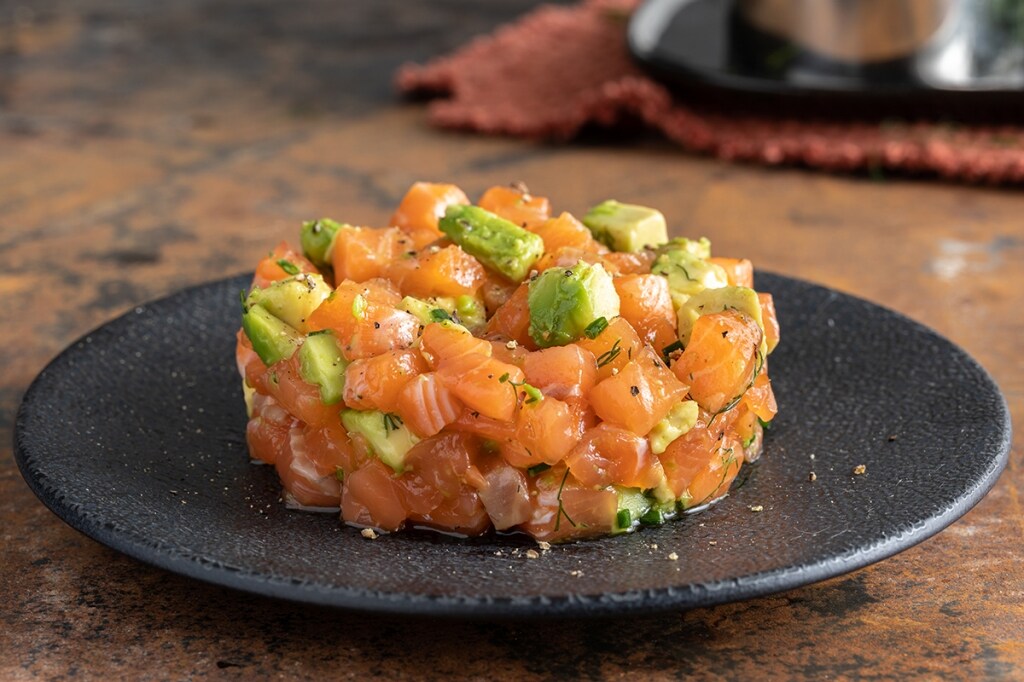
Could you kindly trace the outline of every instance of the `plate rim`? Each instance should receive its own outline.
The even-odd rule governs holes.
[[[167,549],[148,542],[131,529],[114,529],[64,503],[60,490],[45,485],[45,476],[33,470],[34,455],[26,442],[26,426],[39,392],[44,390],[49,376],[90,337],[113,325],[129,324],[132,317],[153,306],[169,305],[198,291],[252,275],[243,273],[195,284],[136,305],[76,338],[46,364],[24,393],[13,424],[13,457],[24,480],[35,496],[63,522],[89,538],[145,564],[206,583],[264,597],[367,614],[466,619],[538,619],[645,614],[719,605],[774,594],[838,577],[894,555],[927,540],[967,513],[993,488],[1008,463],[1012,440],[1012,422],[1005,396],[989,372],[970,353],[935,330],[895,310],[853,294],[805,280],[762,270],[756,273],[837,294],[882,311],[943,342],[960,355],[991,388],[999,410],[992,418],[1001,436],[995,456],[975,484],[940,513],[873,544],[818,560],[716,581],[655,588],[591,594],[489,598],[372,591],[336,585],[331,586],[264,574]]]

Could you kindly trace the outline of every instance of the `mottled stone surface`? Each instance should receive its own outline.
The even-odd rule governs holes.
[[[1024,678],[1024,522],[1020,435],[1003,478],[978,507],[942,534],[892,559],[849,576],[770,598],[681,614],[579,623],[458,624],[383,619],[317,610],[227,592],[143,566],[76,534],[34,500],[11,459],[11,425],[22,392],[47,361],[73,339],[138,302],[246,268],[306,216],[331,215],[366,224],[381,224],[414,178],[454,180],[472,195],[493,183],[522,179],[573,212],[608,196],[661,206],[678,232],[711,237],[720,253],[748,254],[762,268],[810,279],[884,303],[937,329],[973,353],[1003,388],[1016,421],[1024,417],[1022,232],[1024,197],[1017,193],[925,183],[867,181],[740,167],[684,156],[658,140],[588,138],[567,148],[442,133],[427,128],[422,107],[393,99],[389,74],[399,63],[444,51],[524,9],[528,3],[432,3],[232,0],[0,3],[0,291],[4,295],[0,340],[6,352],[0,375],[0,679],[319,679],[325,676],[386,679],[499,678],[515,679],[720,677],[745,679]]]

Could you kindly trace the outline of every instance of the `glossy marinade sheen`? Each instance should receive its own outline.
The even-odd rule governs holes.
[[[493,530],[526,532],[540,541],[562,541],[626,532],[644,524],[656,524],[725,495],[741,467],[761,455],[764,427],[777,412],[768,374],[768,356],[778,343],[779,330],[770,294],[754,292],[750,260],[712,257],[708,240],[668,239],[664,218],[657,210],[608,200],[590,210],[582,223],[569,213],[552,214],[548,200],[519,185],[490,188],[475,205],[453,184],[415,183],[385,227],[354,226],[328,219],[306,222],[299,232],[300,252],[282,242],[258,264],[251,290],[243,295],[237,357],[250,415],[246,434],[252,458],[275,466],[290,505],[338,511],[345,522],[384,531],[423,526],[471,536]]]

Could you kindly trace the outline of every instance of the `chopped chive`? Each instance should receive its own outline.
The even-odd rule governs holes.
[[[499,382],[502,383],[509,381],[510,377],[509,373],[506,372],[499,377]]]
[[[608,326],[608,322],[606,318],[602,316],[594,320],[585,328],[584,333],[586,337],[593,340],[597,338]]]
[[[662,349],[662,355],[666,364],[670,364],[670,357],[673,352],[684,350],[684,346],[681,340],[677,340],[674,342],[666,346]]]
[[[542,463],[532,466],[527,469],[528,476],[534,477],[543,472],[551,468],[551,465],[545,463]]]
[[[632,517],[629,509],[622,509],[617,512],[616,519],[616,524],[619,529],[629,529],[632,525]]]
[[[665,521],[663,512],[659,509],[655,507],[652,507],[640,517],[639,522],[645,525],[661,525]]]
[[[345,472],[341,467],[337,467],[335,473],[335,478],[340,482],[344,481]]]
[[[332,333],[330,329],[323,329],[309,332],[307,336],[311,337],[315,336],[328,334]]]
[[[544,399],[543,393],[538,388],[523,382],[522,387],[525,393],[529,397],[524,401],[527,405]]]
[[[279,266],[289,275],[295,275],[300,274],[301,271],[296,265],[285,259],[278,259],[275,263]]]
[[[451,320],[451,316],[446,310],[439,308],[435,308],[430,311],[430,316],[433,321],[438,322],[442,322],[447,320]]]
[[[763,430],[769,430],[772,426],[772,421],[766,421],[758,417],[758,421]]]

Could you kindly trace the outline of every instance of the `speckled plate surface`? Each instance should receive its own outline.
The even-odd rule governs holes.
[[[757,286],[774,294],[784,336],[770,364],[781,412],[766,440],[765,455],[722,502],[701,513],[627,536],[555,547],[533,560],[525,556],[531,542],[518,536],[464,541],[428,533],[397,534],[369,541],[331,516],[285,510],[273,469],[249,464],[244,438],[245,414],[233,357],[238,292],[249,280],[242,276],[197,287],[138,308],[77,341],[46,368],[28,390],[16,420],[16,461],[35,494],[64,521],[95,540],[152,565],[219,585],[292,600],[373,612],[476,617],[624,614],[711,605],[781,591],[835,576],[888,557],[938,532],[967,511],[991,488],[1007,461],[1011,429],[1006,403],[987,373],[959,348],[909,319],[856,298],[793,279],[760,274]],[[866,464],[866,474],[852,475],[858,464]]]

